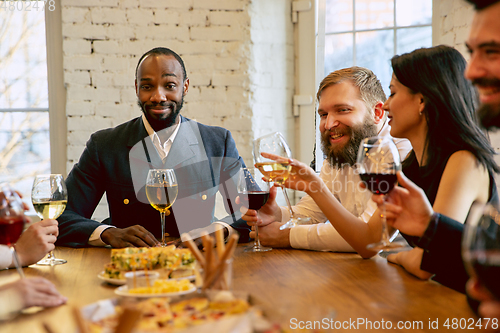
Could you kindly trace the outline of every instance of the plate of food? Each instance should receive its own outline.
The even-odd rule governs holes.
[[[105,271],[101,271],[97,276],[99,279],[110,284],[114,285],[121,286],[126,284],[126,280],[125,277],[112,278],[107,275]],[[196,280],[195,279],[195,275],[189,274],[190,275],[184,274],[173,274],[181,271],[175,271],[170,274],[170,277],[167,279],[175,280],[179,280],[186,279],[192,281]],[[184,276],[181,275],[186,275]]]
[[[191,293],[196,291],[196,286],[186,279],[180,280],[173,280],[156,280],[151,286],[145,287],[141,287],[133,288],[129,289],[127,285],[122,286],[115,289],[115,294],[122,296],[132,297],[139,298],[162,297],[170,297],[184,295]]]
[[[148,270],[157,271],[162,279],[186,279],[195,280],[194,270],[196,269],[196,262],[190,250],[186,249],[176,248],[173,244],[164,248],[160,247],[146,248],[135,248],[111,249],[111,262],[104,266],[104,270],[99,273],[97,277],[103,281],[115,285],[124,285],[126,282],[125,273],[132,271],[143,270]]]
[[[105,273],[105,271],[101,271],[97,276],[100,280],[104,281],[110,284],[120,286],[125,284],[126,282],[126,280],[125,279],[117,278],[112,278],[108,277]]]
[[[121,316],[126,308],[132,306],[142,313],[136,324],[136,332],[178,332],[182,330],[183,333],[212,332],[224,333],[235,332],[253,332],[252,327],[258,324],[261,328],[268,324],[262,315],[261,311],[252,307],[248,301],[248,297],[243,298],[235,297],[221,299],[214,299],[202,293],[183,296],[174,301],[169,298],[155,297],[141,300],[136,303],[124,303],[121,299],[102,300],[82,308],[82,315],[89,325],[92,332],[113,332],[120,321]]]

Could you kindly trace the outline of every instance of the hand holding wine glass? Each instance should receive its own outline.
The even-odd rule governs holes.
[[[269,197],[269,193],[270,187],[269,182],[262,180],[263,176],[257,168],[242,168],[239,175],[237,188],[240,198],[240,202],[249,209],[258,211],[261,207],[265,205]],[[261,246],[259,239],[258,226],[255,224],[255,237],[253,246],[245,250],[247,252],[261,252],[270,251],[272,248]]]
[[[9,246],[11,251],[13,260],[16,268],[21,278],[25,277],[16,252],[14,245],[17,241],[22,233],[26,219],[24,215],[24,207],[22,202],[17,193],[10,188],[7,184],[2,184],[0,196],[0,243]]]
[[[68,195],[63,176],[60,174],[48,174],[44,175],[37,175],[35,178],[32,189],[32,203],[37,214],[42,220],[47,219],[57,219],[65,210],[68,198]],[[50,251],[48,257],[38,262],[37,265],[55,265],[64,264],[68,261],[56,258],[52,250]]]
[[[500,285],[498,282],[500,279],[500,213],[498,209],[492,205],[474,204],[471,208],[465,226],[464,235],[462,239],[462,256],[467,269],[470,275],[476,278],[480,284],[484,286],[494,297],[498,301],[500,301]]]
[[[164,247],[167,246],[165,236],[165,215],[170,214],[169,209],[173,204],[177,197],[178,193],[178,186],[174,170],[172,169],[152,169],[149,170],[146,182],[146,194],[151,206],[160,212],[161,222],[161,230],[162,240],[160,246]],[[193,209],[197,209],[194,206]]]
[[[399,154],[398,150],[392,139],[387,137],[370,137],[364,139],[360,145],[357,158],[357,165],[361,179],[372,193],[385,195],[393,189],[397,182],[397,173],[401,168]],[[385,206],[385,200],[382,204],[382,212],[381,216],[382,224],[382,233],[380,242],[367,245],[367,248],[376,251],[392,249],[402,247],[402,244],[391,242],[387,226]]]
[[[291,158],[291,151],[282,134],[277,131],[254,140],[253,151],[255,165],[268,180],[282,186],[283,193],[285,199],[290,213],[291,219],[279,228],[281,229],[292,228],[299,224],[306,223],[311,219],[309,218],[299,218],[295,217],[294,213],[285,189],[283,185],[289,176],[291,168],[289,161]],[[284,160],[276,161],[272,159],[264,157],[261,153],[270,153],[284,158]]]

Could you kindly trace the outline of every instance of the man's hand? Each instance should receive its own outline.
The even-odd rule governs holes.
[[[54,250],[55,246],[54,244],[57,238],[58,232],[58,221],[51,219],[45,219],[33,224],[23,233],[15,245],[16,250],[22,266],[26,266],[35,263],[40,260],[50,251]]]
[[[397,186],[385,196],[386,204],[386,215],[388,224],[404,233],[408,235],[421,237],[426,230],[433,212],[432,207],[427,198],[424,191],[406,177],[402,172],[397,172],[398,183],[405,188]],[[371,199],[382,209],[383,195],[376,195],[374,194]]]
[[[258,226],[259,238],[260,242],[262,246],[268,246],[274,248],[287,248],[291,247],[289,237],[290,233],[290,229],[280,230],[279,227],[285,223],[274,222],[264,226]],[[250,233],[250,238],[255,238],[255,230]]]
[[[261,226],[267,225],[273,222],[281,220],[281,210],[277,203],[276,204],[277,187],[274,186],[270,188],[269,197],[265,205],[261,207],[259,211],[248,209],[243,206],[240,207],[240,211],[242,214],[242,219],[246,221],[248,225],[252,226],[256,225]],[[239,196],[235,199],[237,204],[244,204]]]
[[[118,228],[108,228],[103,231],[101,235],[101,238],[105,243],[110,245],[114,248],[137,247],[147,247],[156,246],[158,242],[152,233],[151,233],[143,227],[139,225],[135,225],[130,227],[122,229]]]

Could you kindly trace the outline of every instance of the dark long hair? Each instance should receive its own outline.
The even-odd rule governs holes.
[[[423,48],[398,56],[393,57],[391,61],[394,74],[400,83],[407,87],[414,93],[420,93],[424,96],[425,107],[423,111],[427,122],[428,130],[425,145],[426,160],[422,164],[426,166],[424,174],[430,174],[438,167],[442,165],[450,155],[459,150],[466,150],[471,152],[477,159],[490,173],[499,172],[500,169],[493,159],[495,152],[489,142],[488,138],[478,125],[475,110],[477,106],[477,94],[470,82],[466,80],[463,73],[466,67],[466,61],[456,49],[442,45],[430,48]]]

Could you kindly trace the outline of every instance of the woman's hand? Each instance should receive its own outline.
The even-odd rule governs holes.
[[[408,235],[421,237],[426,230],[433,212],[432,207],[427,198],[423,190],[406,177],[402,172],[397,172],[398,183],[404,187],[397,186],[385,196],[386,206],[386,215],[388,224],[393,227]],[[381,208],[384,199],[383,195],[377,195],[373,194],[371,199]]]
[[[22,233],[15,245],[16,251],[19,257],[20,263],[23,266],[30,265],[39,261],[50,251],[54,250],[58,232],[58,222],[53,219],[45,219],[31,225],[26,231]]]
[[[477,278],[471,277],[467,283],[466,289],[469,296],[481,302],[480,303],[478,310],[479,315],[484,318],[497,318],[500,322],[500,300],[496,299],[484,286]]]
[[[19,298],[21,307],[25,308],[33,306],[51,307],[60,305],[66,303],[67,298],[59,294],[54,285],[49,281],[41,277],[21,279],[11,283],[1,286],[0,291],[8,291],[6,290],[14,291]]]
[[[411,250],[399,252],[394,254],[390,254],[387,258],[389,262],[400,265],[404,268],[410,273],[420,279],[425,280],[429,279],[433,274],[427,272],[420,269],[423,253],[423,249],[416,247]]]

